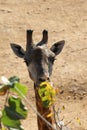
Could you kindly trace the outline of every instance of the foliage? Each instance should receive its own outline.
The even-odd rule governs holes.
[[[27,110],[25,106],[22,102],[23,95],[27,95],[26,94],[28,90],[27,87],[23,85],[20,83],[18,82],[20,81],[18,77],[14,76],[12,77],[11,77],[8,79],[7,79],[4,77],[2,77],[2,81],[4,82],[0,87],[0,95],[4,95],[9,91],[11,90],[17,93],[19,97],[15,96],[10,96],[9,98],[7,97],[5,105],[3,110],[2,111],[2,116],[0,118],[0,124],[2,123],[5,127],[1,129],[4,130],[2,129],[6,130],[7,127],[8,129],[9,130],[14,130],[12,129],[19,130],[23,130],[21,123],[20,119],[21,120],[22,119],[26,119],[27,115]]]
[[[47,82],[42,82],[40,85],[38,92],[39,95],[43,104],[43,106],[47,108],[48,107],[53,104],[55,100],[56,92],[54,88]]]
[[[30,104],[26,98],[25,96],[28,90],[26,86],[25,86],[19,82],[21,80],[18,77],[14,76],[8,79],[4,77],[2,77],[3,84],[0,87],[0,94],[1,96],[7,94],[7,98],[6,99],[4,108],[1,113],[1,110],[0,113],[0,130],[24,130],[24,129],[21,124],[21,120],[26,119],[27,115],[27,110],[25,106],[22,102],[22,98],[26,99],[29,105]],[[58,89],[54,89],[48,82],[42,82],[40,85],[39,90],[38,88],[38,93],[40,97],[44,107],[48,108],[50,105],[54,104],[56,95],[59,91]],[[63,118],[61,121],[60,118],[60,114],[61,110],[65,110],[65,106],[62,106],[62,108],[56,111],[55,106],[56,105],[53,105],[53,109],[54,113],[48,113],[47,118],[51,117],[54,114],[54,118],[56,127],[56,129],[54,128],[56,130],[63,130],[65,129],[70,130],[64,123]],[[9,92],[8,94],[9,91],[13,91],[17,93],[18,94],[18,98],[17,96],[8,96]],[[45,118],[41,115],[36,113],[40,113],[36,111],[31,104],[30,107],[33,108],[34,112],[41,117],[42,117],[41,119]],[[80,118],[77,118],[76,121],[77,121],[80,126],[81,124],[81,122]],[[72,120],[68,122],[68,124],[72,122]],[[47,121],[43,120],[44,121],[49,125]]]

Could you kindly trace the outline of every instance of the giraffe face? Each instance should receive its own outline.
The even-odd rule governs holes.
[[[34,82],[35,84],[39,84],[44,81],[49,80],[50,80],[50,76],[52,72],[52,68],[55,58],[55,54],[50,50],[43,46],[39,47],[41,46],[39,46],[35,48],[32,52],[30,56],[29,62],[28,60],[26,61],[29,73],[29,74],[31,78]]]
[[[43,36],[42,39],[39,43],[35,44],[33,44],[32,39],[32,30],[28,30],[27,33],[27,42],[26,51],[24,51],[24,49],[19,45],[15,44],[11,44],[11,47],[14,52],[18,57],[23,58],[24,58],[24,60],[28,68],[29,73],[30,77],[34,82],[37,86],[38,85],[42,82],[45,81],[50,80],[50,76],[52,73],[52,69],[54,61],[56,56],[61,52],[65,42],[64,40],[58,42],[53,44],[51,48],[49,48],[47,47],[48,33],[45,29],[43,32]]]

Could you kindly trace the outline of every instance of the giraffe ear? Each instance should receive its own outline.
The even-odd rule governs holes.
[[[64,46],[65,42],[63,39],[62,41],[60,41],[56,43],[54,43],[54,44],[50,49],[51,51],[55,53],[55,55],[58,55],[62,50]]]
[[[21,58],[24,58],[25,52],[23,48],[19,45],[12,43],[10,44],[12,49],[15,54],[16,55]]]

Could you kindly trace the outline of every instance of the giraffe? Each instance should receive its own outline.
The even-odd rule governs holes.
[[[33,37],[32,39],[33,31],[34,30],[27,30],[27,36],[26,34],[27,41],[26,46],[26,50],[24,50],[21,46],[17,44],[11,43],[11,47],[13,51],[18,57],[23,58],[25,62],[28,69],[29,74],[30,78],[34,81],[34,87],[36,102],[37,111],[51,124],[53,125],[53,118],[52,116],[48,118],[47,119],[47,115],[51,113],[52,112],[52,108],[44,108],[44,107],[38,94],[38,92],[39,86],[41,82],[48,81],[50,82],[50,75],[52,74],[52,70],[55,59],[55,58],[62,50],[64,46],[65,42],[64,40],[54,43],[51,48],[48,48],[48,32],[47,30],[43,30],[42,35],[42,39],[39,43],[35,44],[33,42]],[[52,130],[54,129],[50,127],[38,116],[37,116],[38,130]]]

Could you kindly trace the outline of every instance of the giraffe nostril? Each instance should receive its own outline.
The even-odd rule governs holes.
[[[40,77],[38,80],[41,82],[48,81],[50,81],[49,77]]]
[[[47,77],[47,81],[50,81],[50,79],[51,78]]]

